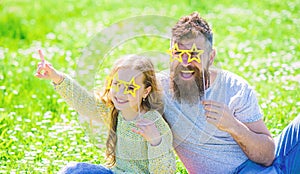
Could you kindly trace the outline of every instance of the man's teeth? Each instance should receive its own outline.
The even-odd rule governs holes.
[[[192,77],[194,72],[195,71],[187,70],[183,70],[182,72],[181,70],[181,75],[184,79],[188,79]]]
[[[184,70],[180,72],[184,73],[194,73],[194,71],[192,70]]]

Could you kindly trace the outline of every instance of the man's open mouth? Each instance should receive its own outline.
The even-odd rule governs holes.
[[[194,75],[194,71],[192,70],[184,70],[180,71],[180,72],[182,79],[186,80],[190,80],[193,76]]]

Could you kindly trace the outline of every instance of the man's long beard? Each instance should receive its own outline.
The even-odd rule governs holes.
[[[210,83],[210,78],[208,68],[203,71],[198,68],[194,66],[189,65],[185,67],[179,64],[171,74],[171,88],[173,91],[174,98],[180,103],[184,103],[193,104],[199,103],[199,102],[204,95],[205,89],[206,87],[206,89],[209,87]],[[190,80],[183,80],[181,76],[181,71],[184,71],[182,70],[189,71],[194,71],[193,78]],[[202,72],[204,72],[204,79],[203,81],[203,76]],[[204,81],[205,85],[203,83]]]

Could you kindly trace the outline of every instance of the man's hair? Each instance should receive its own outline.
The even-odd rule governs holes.
[[[209,42],[212,48],[213,44],[213,33],[210,26],[208,24],[205,19],[204,19],[200,16],[198,12],[193,12],[193,13],[187,16],[181,17],[179,20],[172,29],[172,36],[173,42],[177,42],[177,44],[180,40],[187,39],[196,38],[194,37],[198,36],[201,32]]]

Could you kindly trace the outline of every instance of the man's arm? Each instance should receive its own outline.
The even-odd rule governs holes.
[[[233,127],[230,132],[229,132],[234,139],[239,145],[249,159],[253,161],[261,164],[266,166],[270,166],[272,163],[274,159],[275,155],[275,144],[273,139],[270,133],[266,127],[263,121],[261,119],[257,121],[252,123],[246,123],[244,124],[238,121],[236,126]]]
[[[201,103],[204,105],[205,113],[208,122],[214,125],[219,129],[223,131],[228,132],[239,145],[244,152],[248,157],[251,160],[257,163],[267,166],[271,165],[274,159],[275,155],[275,144],[273,139],[270,133],[264,123],[261,119],[257,121],[250,123],[243,123],[235,118],[229,109],[226,105],[215,101],[206,100]]]

